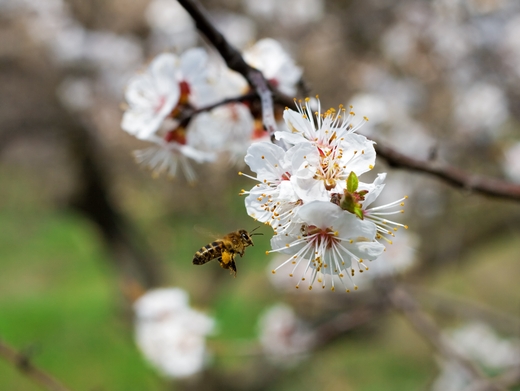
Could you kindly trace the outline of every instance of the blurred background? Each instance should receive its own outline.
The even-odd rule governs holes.
[[[191,261],[196,250],[221,235],[239,228],[254,229],[256,223],[247,216],[239,190],[253,185],[224,160],[217,164],[195,166],[200,182],[191,187],[181,175],[172,181],[162,177],[155,179],[132,160],[132,151],[144,145],[120,129],[125,84],[156,55],[166,51],[181,52],[193,46],[208,46],[199,36],[192,21],[175,0],[0,0],[0,338],[73,390],[297,390],[306,389],[349,390],[470,390],[464,369],[457,371],[399,312],[392,309],[378,287],[396,283],[411,294],[436,323],[448,342],[489,377],[520,367],[520,208],[516,202],[488,198],[462,191],[419,173],[392,169],[380,160],[375,171],[389,173],[382,203],[409,196],[402,222],[408,225],[384,255],[384,268],[358,283],[363,288],[350,294],[297,290],[280,275],[270,275],[272,258],[265,255],[271,233],[267,226],[239,262],[236,280],[214,263],[195,268]],[[214,22],[237,49],[245,50],[264,36],[277,39],[303,69],[304,87],[312,97],[319,93],[323,107],[352,104],[356,112],[371,119],[359,132],[412,157],[449,163],[469,172],[520,183],[520,4],[513,0],[349,1],[317,0],[203,0]],[[188,293],[191,306],[213,318],[216,325],[206,342],[205,368],[187,379],[163,374],[145,360],[135,342],[132,301],[153,287],[179,287]],[[0,389],[26,391],[42,389],[0,356]]]

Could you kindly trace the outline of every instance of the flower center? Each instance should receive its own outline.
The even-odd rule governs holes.
[[[323,181],[326,190],[329,191],[336,187],[336,181],[344,178],[340,176],[344,175],[344,171],[338,163],[342,156],[342,151],[339,147],[318,147],[318,150],[320,159],[320,163],[316,173],[314,179]]]
[[[303,226],[302,231],[303,235],[310,238],[310,242],[314,244],[316,248],[320,248],[324,247],[327,249],[331,249],[335,245],[341,241],[336,238],[337,233],[330,228],[323,229],[310,224],[309,226]]]

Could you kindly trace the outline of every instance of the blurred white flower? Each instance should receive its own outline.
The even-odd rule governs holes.
[[[75,111],[80,111],[88,109],[94,103],[93,98],[92,82],[91,79],[85,78],[77,78],[69,77],[62,81],[58,87],[57,92],[58,97],[61,103],[70,110]]]
[[[235,47],[241,50],[252,43],[256,39],[257,31],[256,25],[253,20],[246,16],[234,13],[226,12],[220,12],[213,15],[216,26],[228,41],[230,43]]]
[[[177,56],[168,53],[164,53],[156,57],[149,65],[147,72],[136,76],[130,81],[126,91],[126,99],[129,106],[123,116],[121,127],[129,133],[140,139],[147,140],[156,133],[166,117],[170,115],[172,111],[178,103],[181,96],[181,88],[179,79],[176,71],[178,60]]]
[[[502,166],[504,171],[509,179],[516,183],[520,183],[520,142],[516,142],[516,143],[507,148],[504,154],[504,158]]]
[[[218,107],[208,112],[199,114],[192,122],[188,133],[187,134],[188,145],[196,145],[198,149],[203,151],[224,153],[232,164],[235,164],[241,160],[243,162],[247,149],[251,144],[255,126],[255,122],[248,107],[240,103],[234,103]]]
[[[245,78],[239,73],[229,69],[225,64],[215,61],[215,66],[208,68],[208,74],[209,81],[214,89],[218,100],[222,100],[231,98],[235,98],[245,94],[249,91],[249,85]]]
[[[283,93],[293,97],[296,93],[296,86],[300,79],[302,74],[301,68],[296,65],[294,61],[277,40],[266,38],[261,40],[244,52],[244,59],[248,64],[261,71],[269,82]]]
[[[512,341],[500,338],[491,327],[484,323],[474,322],[465,325],[448,333],[447,338],[452,345],[460,354],[468,359],[473,360],[477,362],[486,368],[494,370],[501,370],[518,365],[520,364],[520,344],[516,341]]]
[[[191,309],[188,304],[188,296],[186,292],[178,288],[163,288],[147,292],[134,303],[136,341],[139,348],[147,360],[160,372],[167,377],[176,378],[183,378],[191,376],[201,371],[204,367],[207,357],[205,338],[214,330],[215,325],[213,319],[202,313]]]
[[[350,100],[351,105],[355,110],[363,113],[369,120],[362,131],[366,134],[368,129],[375,125],[378,125],[389,120],[390,116],[389,110],[391,111],[388,101],[379,94],[371,93],[360,93],[353,96]]]
[[[157,177],[164,173],[170,178],[174,178],[177,173],[179,164],[188,182],[192,184],[196,182],[197,177],[195,172],[190,163],[189,159],[195,160],[196,162],[201,163],[215,160],[215,153],[198,150],[186,144],[185,139],[185,130],[179,127],[173,131],[169,132],[167,136],[172,138],[170,140],[166,140],[159,138],[149,139],[156,145],[141,150],[137,150],[133,152],[135,158],[137,163],[151,170],[154,177]]]
[[[470,391],[472,382],[474,380],[471,374],[457,362],[451,361],[441,361],[437,364],[440,366],[440,373],[434,381],[431,388],[431,391]]]
[[[508,117],[508,101],[503,90],[494,84],[486,82],[478,82],[466,89],[455,94],[455,102],[454,115],[459,124],[461,131],[466,134],[476,133],[478,134],[483,133],[492,138],[496,138],[500,133],[501,126]]]
[[[306,326],[304,322],[297,317],[292,308],[284,304],[277,304],[267,309],[261,316],[258,323],[259,329],[259,339],[264,351],[266,357],[274,363],[289,366],[293,365],[303,358],[312,348],[315,336],[313,332]]]
[[[393,276],[404,273],[414,266],[417,260],[417,251],[420,241],[418,235],[404,231],[392,239],[392,244],[386,246],[385,250],[376,260],[369,263],[370,270],[368,272],[356,274],[352,280],[362,289],[370,285],[371,282],[379,278],[384,278],[389,276]]]
[[[417,35],[415,29],[406,23],[402,22],[392,26],[382,34],[381,44],[384,54],[392,61],[401,65],[409,61],[416,48],[417,42],[416,43]]]
[[[208,104],[218,99],[218,93],[210,82],[207,73],[207,54],[202,48],[195,48],[187,51],[180,56],[168,53],[163,53],[154,59],[145,73],[134,77],[129,83],[126,93],[126,98],[129,106],[123,116],[121,127],[129,133],[140,139],[152,142],[155,146],[134,153],[138,162],[151,169],[157,175],[165,171],[170,177],[175,177],[179,162],[187,178],[192,183],[195,179],[195,172],[190,166],[188,158],[199,162],[214,161],[216,157],[215,150],[203,151],[196,145],[192,145],[186,135],[187,131],[179,122],[178,117],[184,109],[191,109]]]
[[[503,55],[510,71],[514,73],[518,79],[520,76],[520,16],[516,16],[508,20],[505,26],[500,43]]]
[[[324,13],[324,4],[323,0],[286,0],[282,1],[276,0],[264,0],[260,1],[252,0],[244,0],[244,5],[246,10],[251,16],[260,17],[267,19],[277,19],[285,26],[289,27],[302,26],[312,22],[316,22],[320,20]]]
[[[452,18],[442,18],[436,17],[426,27],[424,31],[433,43],[433,50],[436,55],[434,59],[441,62],[441,65],[451,67],[457,66],[465,57],[469,55],[474,48],[475,41],[474,32],[471,28],[461,22],[454,17],[455,20],[449,20]]]
[[[163,0],[152,0],[147,7],[145,15],[148,24],[152,30],[151,36],[153,49],[157,51],[174,49],[180,52],[196,45],[198,38],[198,34],[193,20],[186,10],[177,1]]]
[[[520,365],[520,344],[516,341],[511,341],[503,339],[497,336],[492,328],[486,324],[477,322],[467,324],[444,335],[444,337],[461,356],[478,364],[488,371],[490,375],[495,375],[509,368]],[[472,384],[475,380],[471,374],[456,362],[443,360],[439,360],[438,364],[441,370],[439,375],[432,385],[432,391],[468,391],[472,389]]]

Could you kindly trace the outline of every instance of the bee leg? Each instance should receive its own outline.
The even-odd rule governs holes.
[[[231,274],[236,278],[237,271],[236,266],[234,259],[227,265],[229,265],[229,269],[231,269],[230,274]]]
[[[234,260],[235,254],[235,253],[225,251],[227,252],[223,252],[222,256],[218,258],[221,267],[227,269],[231,269],[231,274],[235,276],[236,278],[236,265]]]

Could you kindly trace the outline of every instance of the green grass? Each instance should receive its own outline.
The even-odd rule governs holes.
[[[0,230],[10,234],[0,236],[0,246],[3,250],[2,257],[2,273],[0,277],[0,336],[8,343],[20,349],[27,349],[34,352],[34,361],[75,389],[107,388],[116,390],[143,389],[157,385],[157,378],[143,363],[133,344],[131,327],[121,319],[121,311],[116,306],[118,295],[114,283],[115,277],[113,272],[107,265],[105,255],[99,245],[97,235],[80,217],[63,213],[32,214],[32,219],[17,220],[9,213],[0,213]],[[0,382],[2,389],[39,390],[0,359]]]

